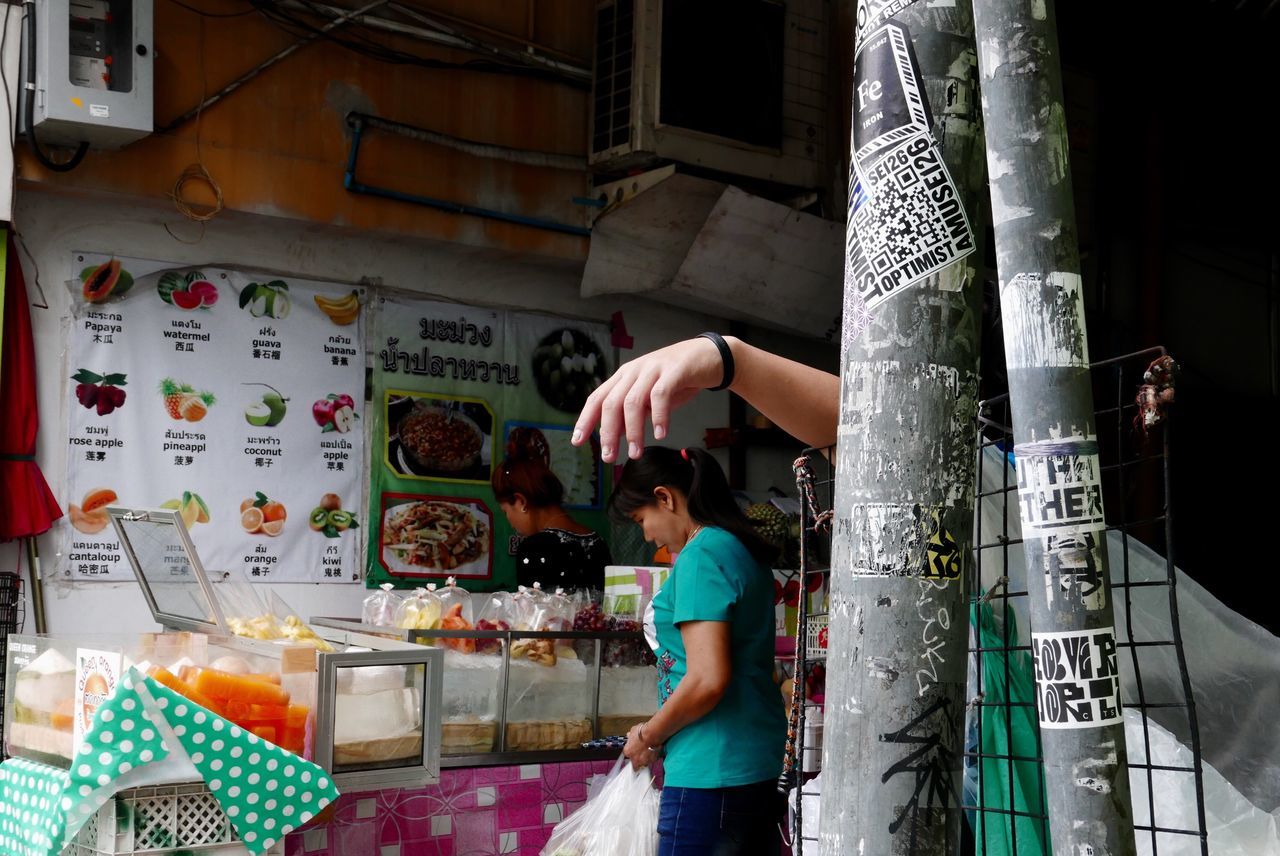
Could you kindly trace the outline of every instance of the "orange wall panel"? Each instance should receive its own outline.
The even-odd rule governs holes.
[[[432,69],[383,63],[323,40],[306,45],[177,129],[155,134],[116,152],[91,152],[76,170],[63,174],[46,172],[23,147],[19,171],[24,181],[150,198],[166,198],[183,170],[198,157],[220,185],[228,209],[363,229],[448,240],[498,249],[575,259],[585,259],[587,239],[346,192],[342,184],[351,142],[344,115],[353,109],[469,140],[585,158],[588,92],[562,83],[462,69]],[[358,179],[366,184],[575,225],[586,225],[585,212],[570,200],[587,194],[587,173],[523,165],[483,158],[382,132],[366,130],[360,155]],[[232,18],[203,18],[167,0],[156,0],[155,121],[160,127],[296,40],[256,13]],[[561,60],[589,66],[593,4],[584,0],[466,0],[417,0],[414,7],[536,42]],[[480,57],[381,32],[360,31],[397,49],[452,62],[470,62]],[[190,0],[209,12],[242,12],[248,6],[235,0]],[[184,194],[193,203],[210,198],[200,183],[190,183]],[[479,37],[497,43],[498,37],[473,31]]]

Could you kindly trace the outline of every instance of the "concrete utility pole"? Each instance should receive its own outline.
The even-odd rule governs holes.
[[[1037,692],[1052,845],[1054,853],[1126,856],[1135,852],[1113,614],[1082,290],[1053,0],[974,0],[1006,359],[1008,369]]]
[[[819,848],[826,856],[953,853],[960,828],[967,612],[965,580],[972,537],[975,417],[982,283],[980,216],[984,169],[970,0],[941,4],[864,0],[858,6],[840,417],[837,465]]]

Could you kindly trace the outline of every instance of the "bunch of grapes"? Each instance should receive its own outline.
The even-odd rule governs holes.
[[[577,611],[574,617],[572,629],[576,631],[601,632],[606,629],[606,619],[599,603],[590,602]],[[573,644],[575,651],[583,662],[592,662],[594,659],[595,643],[588,639],[576,639]]]
[[[601,607],[598,603],[589,603],[578,611],[573,620],[573,631],[601,632],[605,630],[607,622]]]
[[[641,640],[609,640],[604,643],[603,661],[605,666],[651,666],[656,664],[656,659],[645,641]],[[624,632],[640,632],[644,628],[640,621],[622,616],[610,615],[606,621],[606,627],[609,631]]]

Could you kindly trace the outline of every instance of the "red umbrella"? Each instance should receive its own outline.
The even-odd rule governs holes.
[[[31,320],[25,282],[12,234],[8,232],[4,291],[3,339],[0,348],[0,399],[6,406],[0,417],[0,542],[44,533],[63,514],[34,459],[38,421],[35,386],[36,370]]]

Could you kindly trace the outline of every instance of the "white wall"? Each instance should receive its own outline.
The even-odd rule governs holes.
[[[72,250],[93,251],[169,261],[182,265],[224,264],[338,282],[365,281],[466,302],[525,308],[604,320],[621,309],[638,354],[723,324],[699,315],[640,300],[578,298],[581,265],[546,260],[522,261],[455,245],[435,244],[384,235],[354,234],[338,228],[226,213],[213,220],[198,243],[182,243],[165,232],[165,224],[186,241],[199,238],[200,230],[171,209],[138,205],[122,199],[63,195],[20,186],[15,222],[36,262],[49,310],[32,309],[36,345],[38,402],[41,426],[36,457],[59,500],[65,504],[67,372],[65,354],[70,295],[65,283],[76,275]],[[136,583],[69,582],[56,548],[58,527],[38,540],[45,577],[46,610],[50,632],[136,631],[155,627]],[[355,615],[366,590],[351,584],[278,584],[274,589],[302,615]],[[727,393],[705,394],[682,410],[668,443],[700,446],[705,427],[727,424]],[[12,570],[20,561],[16,544],[0,544],[0,569]],[[33,302],[38,299],[33,265],[21,253]],[[28,601],[26,630],[34,631],[34,621]]]

